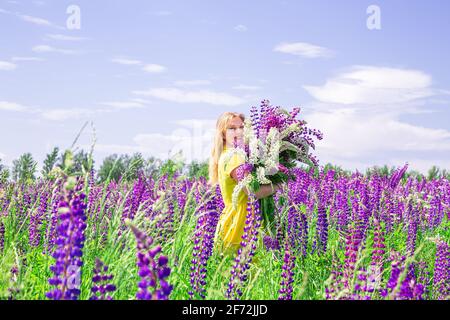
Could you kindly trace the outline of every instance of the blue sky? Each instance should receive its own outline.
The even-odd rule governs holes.
[[[182,149],[187,161],[208,158],[215,121],[223,111],[239,111],[248,115],[250,107],[265,99],[289,109],[295,106],[302,107],[301,116],[324,133],[324,140],[317,143],[316,152],[321,164],[331,162],[349,169],[360,169],[383,164],[398,166],[408,162],[412,168],[425,172],[434,164],[450,170],[450,89],[449,58],[450,3],[446,1],[253,1],[30,1],[0,1],[0,158],[8,165],[23,152],[32,152],[39,165],[53,146],[68,148],[83,124],[92,120],[96,135],[94,155],[97,167],[107,154],[139,152],[163,158]],[[77,146],[88,150],[93,140],[92,128],[88,126],[79,139]],[[79,8],[79,29],[68,28],[67,20],[72,21],[74,11],[66,12],[71,4]],[[379,22],[379,29],[369,29],[366,22]],[[377,17],[371,9],[374,4],[380,10]]]

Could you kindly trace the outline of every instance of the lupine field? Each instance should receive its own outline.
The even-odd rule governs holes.
[[[5,182],[0,185],[0,298],[7,299],[237,299],[450,299],[450,181],[444,178],[431,180],[405,176],[406,167],[398,168],[391,176],[366,175],[356,172],[348,176],[324,169],[313,171],[299,168],[295,169],[296,180],[290,182],[276,194],[276,234],[271,237],[260,226],[260,217],[248,216],[242,248],[239,254],[222,256],[214,247],[214,233],[223,205],[219,188],[208,188],[206,178],[188,179],[181,175],[162,175],[156,178],[141,175],[133,181],[115,180],[98,183],[95,170],[79,176],[68,176],[61,172],[50,178],[25,183]]]

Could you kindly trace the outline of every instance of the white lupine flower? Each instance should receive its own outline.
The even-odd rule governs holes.
[[[236,210],[237,210],[237,206],[238,198],[239,194],[244,187],[249,187],[250,184],[252,180],[252,174],[248,174],[245,178],[238,182],[238,184],[234,187],[232,195],[232,201],[233,209]]]
[[[272,159],[268,159],[268,162],[267,160],[264,168],[265,168],[266,175],[273,175],[277,173],[278,171],[278,162],[274,162]]]
[[[258,147],[258,140],[255,135],[250,141],[249,144],[249,151],[250,155],[249,158],[249,162],[252,164],[256,164],[259,158],[260,154],[260,150]]]
[[[254,164],[256,164],[258,160],[259,156],[258,141],[255,131],[254,131],[250,121],[249,121],[245,124],[244,135],[244,139],[246,144],[248,144],[249,148],[249,163]]]
[[[244,142],[247,144],[249,144],[253,137],[255,137],[255,133],[251,122],[247,117],[244,122]]]
[[[258,147],[257,162],[264,163],[267,155],[267,145],[264,143],[259,139],[258,138],[257,143]]]
[[[264,164],[266,171],[270,175],[274,174],[278,172],[279,156],[281,144],[280,135],[279,131],[275,128],[271,128],[268,135],[267,144],[267,152],[266,156],[264,160]]]
[[[266,174],[265,169],[264,167],[257,167],[256,171],[257,179],[260,184],[268,184],[272,182],[270,180],[266,178]]]

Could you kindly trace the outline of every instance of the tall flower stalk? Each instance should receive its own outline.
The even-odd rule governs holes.
[[[281,276],[282,280],[281,281],[281,287],[279,291],[279,300],[292,300],[293,286],[294,278],[294,272],[296,256],[291,253],[289,246],[289,242],[287,240],[286,243],[285,254],[284,256]]]
[[[137,265],[139,270],[138,273],[141,279],[141,280],[138,284],[138,291],[135,296],[139,300],[167,300],[173,288],[174,287],[167,282],[167,278],[170,274],[171,270],[168,265],[168,258],[161,254],[161,246],[159,245],[152,248],[153,239],[132,225],[130,226],[135,235],[137,243]]]
[[[92,279],[93,285],[91,289],[92,295],[90,300],[114,300],[110,294],[116,290],[116,286],[110,282],[113,278],[113,274],[107,274],[108,268],[100,259],[96,258],[94,270],[94,275]]]
[[[197,296],[204,299],[205,295],[206,277],[208,260],[212,254],[213,250],[215,230],[218,222],[219,214],[217,210],[217,204],[213,194],[206,195],[206,203],[200,207],[200,212],[194,233],[194,239],[193,256],[190,277],[191,290],[189,292],[190,297],[194,298]]]
[[[437,245],[436,259],[435,262],[433,287],[434,289],[434,297],[441,300],[450,298],[450,252],[449,245],[444,241],[440,240]]]
[[[258,235],[261,224],[262,216],[261,218],[258,199],[251,193],[248,198],[247,209],[247,215],[245,223],[244,232],[241,243],[241,247],[239,248],[232,268],[231,275],[226,293],[226,297],[229,299],[238,299],[243,295],[242,288],[248,277],[247,273],[255,253]]]
[[[64,187],[64,195],[61,196],[58,207],[59,223],[57,227],[57,232],[58,236],[56,242],[57,247],[52,256],[55,260],[55,264],[50,267],[50,271],[55,275],[48,280],[49,284],[56,287],[46,294],[47,298],[55,300],[77,300],[80,294],[81,273],[83,248],[85,237],[84,233],[86,226],[86,217],[85,212],[86,208],[85,199],[85,194],[81,192],[82,188],[81,184],[76,184],[75,178],[69,177]]]

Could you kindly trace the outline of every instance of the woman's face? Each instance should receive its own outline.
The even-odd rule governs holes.
[[[235,139],[239,147],[243,142],[243,138],[244,124],[240,117],[234,117],[228,124],[226,128],[225,134],[226,144],[227,146],[232,147],[234,146]]]

